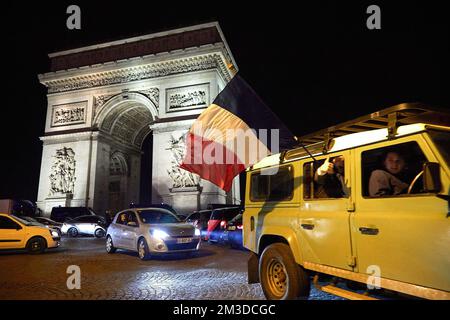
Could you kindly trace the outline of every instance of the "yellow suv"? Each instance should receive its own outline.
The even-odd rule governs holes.
[[[249,284],[260,282],[267,299],[308,298],[311,282],[323,291],[351,299],[371,299],[378,296],[371,293],[392,293],[430,299],[450,299],[450,215],[449,211],[450,177],[450,117],[448,113],[418,104],[402,104],[299,138],[300,147],[268,157],[247,170],[247,178],[243,236],[244,246],[252,252],[248,265]]]
[[[55,230],[49,229],[40,224],[31,222],[12,215],[0,213],[0,250],[7,249],[25,249],[32,253],[42,253],[48,248],[57,248],[60,244],[60,238],[59,233]]]

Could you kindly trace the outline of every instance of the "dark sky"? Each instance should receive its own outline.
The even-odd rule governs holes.
[[[170,2],[165,6],[153,1],[93,1],[89,3],[56,1],[26,3],[17,1],[12,4],[2,3],[1,16],[3,71],[1,126],[2,151],[0,158],[0,198],[18,198],[36,200],[41,159],[42,147],[39,136],[43,136],[47,104],[45,88],[39,84],[37,74],[49,71],[47,54],[51,52],[166,30],[211,21],[219,21],[243,76],[263,99],[296,135],[302,135],[368,113],[403,102],[421,101],[446,108],[450,106],[449,74],[448,69],[450,31],[448,13],[442,4],[423,1],[419,3],[392,1],[388,2],[372,1],[358,4],[354,1],[312,2],[308,4],[303,1],[270,2],[256,1],[196,1]],[[66,9],[69,4],[79,4],[82,14],[82,30],[70,32],[66,27]],[[366,9],[369,4],[378,4],[381,8],[382,30],[368,30],[366,26]]]

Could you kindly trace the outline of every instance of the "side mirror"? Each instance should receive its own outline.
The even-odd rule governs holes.
[[[132,221],[131,221],[127,223],[127,226],[136,227],[137,225],[137,223]]]
[[[441,191],[442,183],[441,185],[440,174],[440,167],[438,163],[428,162],[426,162],[423,167],[423,190],[428,193],[437,193]]]

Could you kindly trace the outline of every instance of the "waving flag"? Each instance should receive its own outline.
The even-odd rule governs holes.
[[[186,170],[197,174],[202,178],[211,182],[226,191],[231,189],[233,178],[241,172],[270,154],[279,152],[293,147],[295,143],[294,136],[279,119],[264,103],[253,90],[237,73],[220,93],[209,107],[203,111],[193,124],[186,137],[186,150],[184,160],[179,166]]]

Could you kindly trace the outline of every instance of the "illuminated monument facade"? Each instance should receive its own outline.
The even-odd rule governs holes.
[[[45,133],[40,139],[44,142],[37,204],[47,215],[56,206],[89,206],[99,213],[109,210],[113,212],[128,208],[131,202],[142,203],[142,179],[147,179],[152,203],[167,203],[184,213],[205,207],[210,203],[239,203],[239,181],[236,177],[231,193],[227,194],[212,184],[177,167],[184,150],[184,136],[197,116],[208,106],[233,75],[227,67],[229,63],[236,65],[218,23],[206,24],[50,54],[51,72],[39,76],[39,81],[48,88],[48,103]],[[152,152],[151,174],[143,175],[141,171],[144,152]],[[150,138],[152,142],[147,150],[145,142]]]

